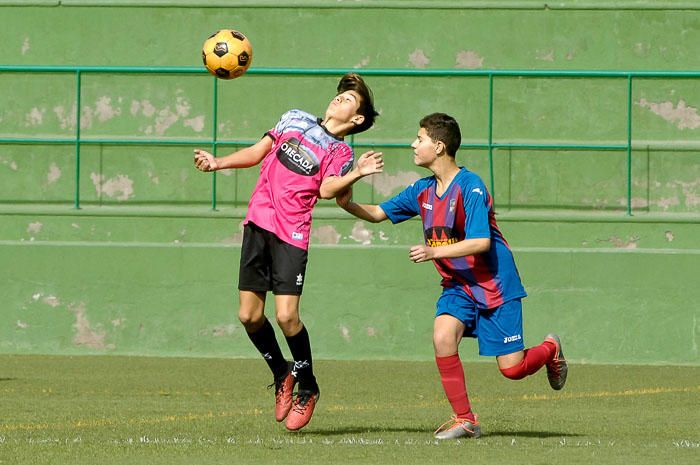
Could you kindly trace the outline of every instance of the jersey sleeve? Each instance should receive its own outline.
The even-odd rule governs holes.
[[[380,204],[379,207],[382,209],[393,224],[399,223],[420,214],[417,196],[419,191],[417,182],[409,186],[396,196]]]
[[[489,209],[490,211],[489,198],[488,193],[484,184],[480,182],[472,182],[463,186],[463,204],[465,212],[465,225],[464,227],[466,239],[483,238],[490,238]]]
[[[290,110],[283,114],[277,124],[271,129],[264,134],[269,135],[275,142],[282,133],[285,128],[288,124],[294,117],[298,110]]]
[[[352,149],[345,143],[339,143],[333,145],[329,161],[324,170],[323,174],[323,178],[331,176],[343,176],[349,172],[353,165],[354,159],[354,154]]]

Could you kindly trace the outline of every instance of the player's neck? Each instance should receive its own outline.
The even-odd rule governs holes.
[[[347,134],[354,126],[351,122],[343,122],[336,120],[332,118],[326,118],[320,123],[323,128],[328,132],[340,139],[344,138]]]
[[[441,157],[431,167],[436,179],[437,185],[436,192],[440,197],[446,191],[460,170],[453,158]]]
[[[460,170],[453,158],[446,156],[442,156],[435,161],[430,168],[433,172],[438,183],[440,185],[445,187],[449,185]]]

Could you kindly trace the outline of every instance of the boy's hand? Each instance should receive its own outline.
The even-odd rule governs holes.
[[[206,172],[214,171],[220,168],[219,167],[216,158],[208,152],[198,149],[194,149],[194,163],[196,168],[201,171]]]
[[[384,164],[382,156],[383,156],[383,152],[376,152],[370,149],[370,151],[363,153],[359,158],[357,162],[357,167],[359,172],[361,176],[365,176],[373,174],[382,172]]]
[[[425,245],[418,245],[410,248],[409,255],[409,259],[415,263],[419,263],[429,261],[434,258],[434,249]]]
[[[336,204],[342,208],[346,209],[351,199],[352,195],[352,188],[348,188],[340,193],[336,196]]]

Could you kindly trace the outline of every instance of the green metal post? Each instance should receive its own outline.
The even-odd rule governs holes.
[[[495,207],[495,182],[493,160],[493,74],[489,74],[489,88],[488,129],[488,151],[489,161],[490,183],[491,196]]]
[[[628,89],[627,90],[627,110],[628,114],[627,121],[627,215],[632,217],[632,75],[630,74],[627,78]]]
[[[75,190],[74,209],[80,209],[80,161],[81,131],[81,71],[77,69],[76,74],[76,118],[75,122],[76,126],[75,155],[76,153],[75,184]]]
[[[213,114],[212,118],[213,122],[212,137],[212,145],[211,149],[214,156],[217,156],[217,129],[218,123],[217,119],[218,113],[218,78],[214,77],[213,80]],[[216,170],[212,174],[212,210],[217,211],[217,181]]]

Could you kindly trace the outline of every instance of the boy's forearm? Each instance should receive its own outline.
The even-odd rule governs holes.
[[[253,166],[259,163],[260,160],[256,157],[254,151],[249,147],[216,159],[219,169],[245,168]]]
[[[387,219],[387,217],[383,210],[377,205],[360,204],[350,201],[345,205],[341,205],[341,207],[351,214],[359,218],[369,222],[377,223]]]
[[[347,189],[357,181],[363,177],[357,168],[355,168],[343,176],[339,177],[335,177],[321,185],[320,193],[320,197],[324,199],[330,199],[334,198],[339,194]]]
[[[465,239],[454,244],[446,245],[432,248],[434,254],[434,258],[455,258],[469,256],[487,252],[490,248],[490,238],[477,238],[475,239]]]
[[[216,159],[217,165],[217,169],[246,168],[259,164],[271,150],[273,145],[273,140],[268,134],[253,145],[249,146],[223,157]]]

